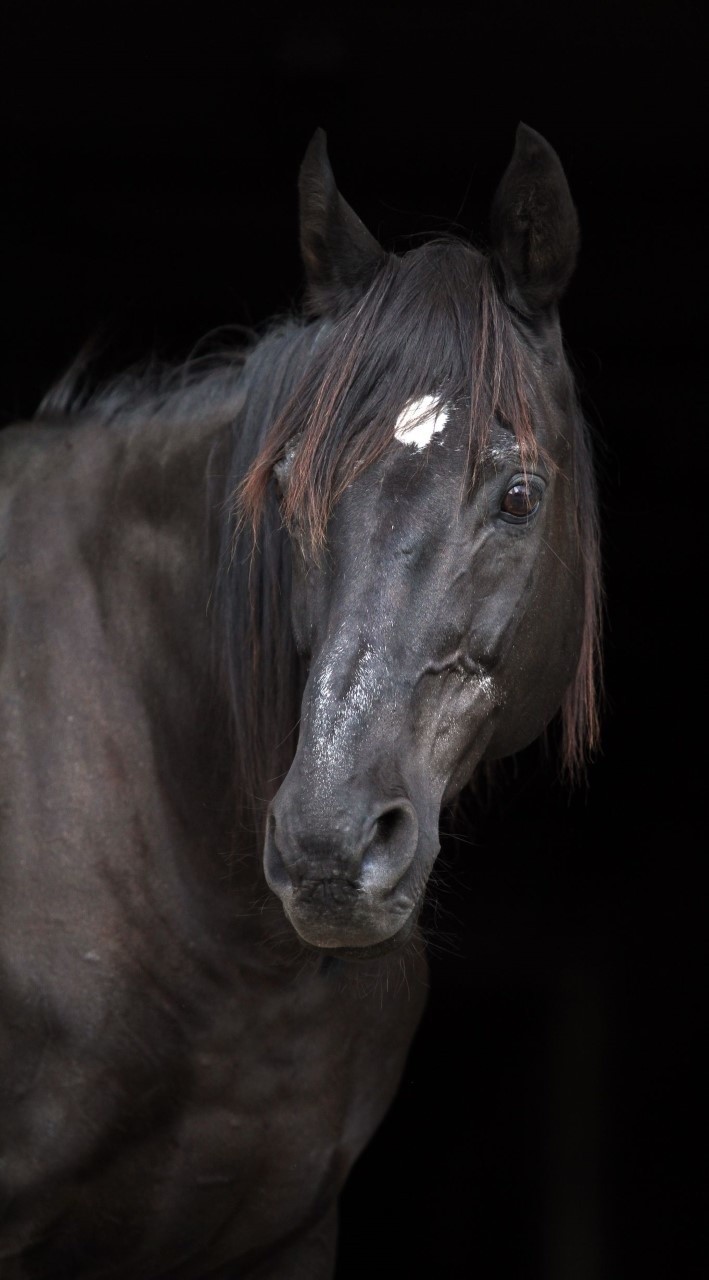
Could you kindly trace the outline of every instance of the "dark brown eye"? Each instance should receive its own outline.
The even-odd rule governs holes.
[[[530,519],[536,512],[540,505],[542,494],[542,485],[537,479],[531,478],[517,480],[509,488],[504,495],[501,502],[501,511],[504,517],[513,522],[524,522]]]

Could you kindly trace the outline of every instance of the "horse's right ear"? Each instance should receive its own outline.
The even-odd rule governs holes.
[[[364,289],[386,256],[385,252],[337,190],[327,152],[325,132],[319,128],[312,137],[301,165],[299,177],[300,245],[306,279],[305,309],[309,314],[316,315],[336,311],[351,300],[353,294]]]

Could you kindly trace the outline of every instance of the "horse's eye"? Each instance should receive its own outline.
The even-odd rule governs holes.
[[[290,440],[286,447],[283,455],[275,464],[273,468],[273,473],[279,497],[283,497],[286,492],[290,475],[300,439],[300,435]]]
[[[514,523],[523,523],[529,520],[536,512],[540,505],[542,494],[542,484],[535,478],[524,478],[515,481],[508,489],[501,500],[501,512],[504,518]]]
[[[273,466],[273,473],[278,497],[282,498],[285,494],[289,474],[291,467],[288,459],[282,459]]]

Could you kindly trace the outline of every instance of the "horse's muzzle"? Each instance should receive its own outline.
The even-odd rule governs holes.
[[[419,825],[413,805],[405,799],[366,805],[366,817],[358,816],[350,809],[336,814],[318,815],[317,819],[292,797],[285,783],[269,810],[263,868],[269,886],[281,900],[287,917],[303,941],[320,948],[368,948],[395,939],[418,908],[414,866],[419,839]]]

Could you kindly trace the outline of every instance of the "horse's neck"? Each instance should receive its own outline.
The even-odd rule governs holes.
[[[150,727],[152,749],[164,769],[161,781],[172,803],[184,810],[186,820],[200,797],[202,806],[214,802],[228,772],[225,700],[219,690],[213,590],[219,552],[219,528],[223,499],[220,473],[229,430],[227,423],[210,428],[157,422],[135,432],[120,452],[111,532],[102,568],[104,607],[108,615],[107,628],[117,649],[123,671],[128,671]]]
[[[28,797],[27,804],[47,807],[47,819],[80,778],[86,807],[71,836],[76,845],[89,844],[104,812],[108,828],[105,838],[106,857],[119,856],[119,829],[129,824],[129,811],[151,832],[151,857],[181,841],[197,849],[195,830],[204,844],[223,842],[227,822],[228,735],[224,732],[225,710],[216,686],[210,597],[216,561],[215,528],[220,504],[210,500],[210,460],[228,426],[208,428],[150,421],[141,426],[83,423],[49,435],[18,482],[9,551],[16,570],[8,615],[14,618],[18,652],[3,669],[7,685],[27,699],[19,715],[25,728],[28,777],[41,765],[48,751],[58,755],[50,776],[56,780],[57,795]]]
[[[26,936],[46,940],[41,982],[63,951],[69,920],[76,955],[95,950],[95,934],[122,937],[126,922],[144,938],[159,937],[167,959],[190,939],[222,963],[224,952],[271,957],[263,939],[284,932],[283,912],[275,897],[268,903],[255,832],[238,826],[233,791],[233,751],[225,699],[217,681],[211,602],[225,471],[219,443],[228,448],[228,424],[213,430],[186,430],[157,423],[133,430],[89,422],[66,428],[20,428],[5,435],[0,463],[6,501],[0,504],[0,546],[4,559],[0,590],[0,704],[4,710],[0,746],[0,935],[22,968]]]
[[[156,422],[118,436],[106,462],[111,471],[95,489],[93,509],[87,513],[94,526],[99,554],[93,567],[107,622],[107,627],[127,666],[140,679],[166,686],[166,692],[180,670],[195,697],[208,672],[210,622],[208,612],[214,556],[213,524],[217,513],[210,511],[208,466],[219,432],[180,428]],[[128,621],[130,613],[138,624],[136,634]]]

